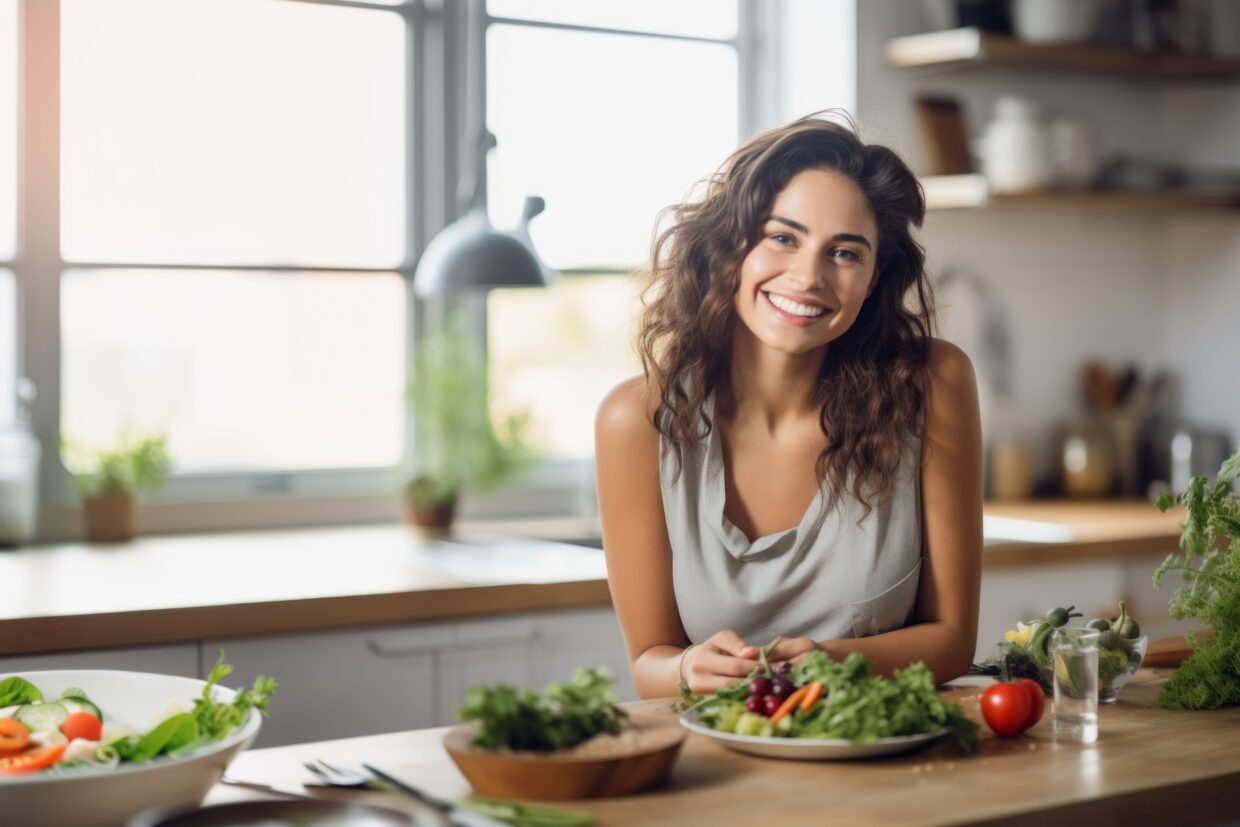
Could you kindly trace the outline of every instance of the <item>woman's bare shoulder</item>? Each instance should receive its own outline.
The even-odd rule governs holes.
[[[930,344],[928,363],[930,371],[932,389],[937,390],[976,392],[974,369],[971,361],[965,352],[955,344],[942,339],[932,338]]]
[[[659,395],[655,383],[641,374],[620,383],[609,392],[600,405],[596,419],[596,435],[598,439],[639,440],[657,440],[657,431],[653,423],[659,402]]]

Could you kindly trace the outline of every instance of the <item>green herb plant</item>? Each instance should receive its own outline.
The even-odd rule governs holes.
[[[468,690],[465,705],[455,711],[462,721],[478,721],[480,725],[474,740],[475,745],[490,748],[505,748],[516,751],[545,752],[572,747],[598,734],[617,734],[627,721],[627,714],[617,706],[618,698],[612,688],[612,676],[605,667],[584,667],[578,669],[567,684],[551,682],[542,693],[518,689],[505,684],[472,687]]]
[[[1240,704],[1240,498],[1234,491],[1235,480],[1240,477],[1240,451],[1224,462],[1213,484],[1201,475],[1193,478],[1186,490],[1176,498],[1163,494],[1156,504],[1164,512],[1177,502],[1186,508],[1179,553],[1170,555],[1153,574],[1155,587],[1169,571],[1179,572],[1184,582],[1170,600],[1170,615],[1176,619],[1196,619],[1210,628],[1210,634],[1191,633],[1187,636],[1194,653],[1168,678],[1155,702],[1167,709],[1205,710]]]
[[[406,485],[405,495],[416,507],[431,508],[453,502],[464,487],[483,493],[493,489],[532,464],[534,454],[527,443],[528,414],[511,415],[494,423],[488,405],[488,373],[485,359],[467,332],[459,316],[452,316],[441,329],[428,333],[419,343],[414,358],[413,379],[408,393],[414,410],[416,447],[415,478]]]
[[[62,439],[61,449],[66,465],[72,473],[75,485],[81,494],[89,497],[113,494],[132,494],[140,491],[155,492],[161,490],[166,481],[171,464],[167,449],[167,438],[161,434],[143,436],[127,430],[121,433],[115,446],[108,448],[93,448],[69,439]]]

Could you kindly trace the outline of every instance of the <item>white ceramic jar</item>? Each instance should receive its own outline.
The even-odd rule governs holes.
[[[996,102],[994,118],[987,126],[979,142],[979,152],[985,177],[992,192],[1012,194],[1046,189],[1053,181],[1048,133],[1036,107],[1020,97],[1003,96]]]
[[[1030,42],[1043,43],[1080,43],[1089,39],[1101,9],[1100,0],[1015,0],[1012,9],[1014,30],[1019,39]]]

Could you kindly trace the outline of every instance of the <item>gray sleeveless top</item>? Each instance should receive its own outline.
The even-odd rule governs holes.
[[[892,498],[879,504],[858,524],[864,508],[853,498],[843,494],[836,509],[825,509],[826,495],[820,490],[798,526],[750,541],[724,514],[725,490],[723,452],[717,426],[705,439],[684,453],[678,474],[670,443],[660,438],[660,469],[662,496],[672,554],[673,586],[682,624],[691,642],[699,642],[724,629],[732,629],[750,644],[762,645],[779,635],[811,638],[817,640],[870,636],[902,627],[911,619],[917,596],[921,566],[920,497],[918,452],[909,447],[902,462]]]

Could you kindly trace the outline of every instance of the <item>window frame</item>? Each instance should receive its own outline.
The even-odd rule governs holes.
[[[395,269],[108,263],[62,260],[60,249],[60,0],[18,0],[18,156],[17,247],[15,259],[0,265],[12,270],[19,293],[18,375],[31,377],[39,392],[32,409],[34,429],[44,448],[40,471],[40,540],[64,540],[78,537],[78,500],[59,454],[61,358],[60,335],[60,285],[65,269],[220,269],[262,272],[396,272],[406,281],[407,365],[421,330],[444,312],[443,302],[414,300],[410,289],[419,253],[430,238],[457,216],[456,186],[474,160],[460,150],[472,116],[485,123],[485,91],[474,99],[481,111],[466,112],[467,59],[485,61],[486,30],[494,23],[731,44],[737,51],[738,139],[777,119],[776,102],[757,91],[771,86],[777,71],[768,43],[779,29],[778,4],[739,0],[737,34],[726,39],[660,34],[489,16],[484,0],[410,0],[396,6],[354,0],[279,0],[383,11],[401,16],[406,30],[406,259]],[[177,474],[160,497],[142,506],[143,531],[150,533],[387,521],[400,518],[399,490],[413,469],[412,412],[405,406],[405,460],[392,468]],[[592,460],[546,460],[515,484],[485,497],[468,496],[463,505],[467,518],[591,512]],[[486,346],[486,298],[480,295],[461,300],[481,345]],[[626,268],[564,272],[568,278],[632,271]],[[470,28],[471,12],[484,24]],[[483,168],[479,185],[487,187]]]

